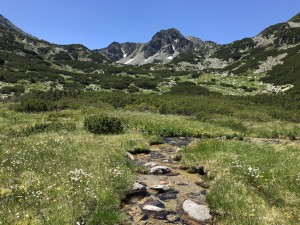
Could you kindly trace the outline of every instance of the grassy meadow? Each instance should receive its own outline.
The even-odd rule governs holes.
[[[287,145],[274,145],[246,143],[238,141],[214,140],[204,140],[197,143],[184,151],[182,163],[185,167],[194,166],[203,166],[208,171],[206,176],[203,176],[202,181],[211,187],[207,197],[207,201],[213,211],[220,216],[220,224],[255,224],[259,225],[276,224],[296,224],[300,223],[299,211],[300,199],[300,191],[299,166],[300,162],[299,151],[299,146]]]
[[[210,172],[201,178],[211,186],[207,197],[209,206],[221,224],[299,224],[300,184],[300,163],[299,144],[277,145],[242,142],[243,137],[278,138],[287,140],[300,138],[300,125],[293,116],[297,106],[283,119],[273,117],[268,107],[253,104],[251,108],[257,108],[253,114],[247,107],[239,109],[239,102],[233,106],[230,99],[218,108],[223,110],[210,111],[223,99],[216,98],[207,108],[199,107],[210,101],[210,97],[198,96],[202,103],[191,104],[190,114],[180,113],[182,99],[165,95],[166,101],[173,98],[167,106],[163,99],[141,96],[134,100],[131,96],[106,93],[88,94],[70,96],[38,95],[29,95],[14,102],[0,103],[0,110],[0,220],[1,224],[119,224],[125,223],[126,215],[120,205],[135,180],[136,167],[126,156],[126,151],[135,148],[147,149],[151,141],[159,140],[163,136],[182,136],[195,137],[199,140],[183,151],[182,167],[202,165]],[[124,126],[123,132],[116,134],[92,134],[84,128],[85,118],[95,115],[103,115],[120,119]],[[276,108],[279,116],[285,108]],[[196,97],[186,96],[192,103]],[[236,115],[243,116],[243,121]]]

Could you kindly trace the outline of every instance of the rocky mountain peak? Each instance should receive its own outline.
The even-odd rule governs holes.
[[[175,41],[177,40],[177,42],[182,39],[186,39],[185,38],[177,29],[173,28],[170,29],[158,31],[152,38],[150,42],[154,42],[158,40],[160,40],[166,43],[167,44],[171,44]]]
[[[167,55],[172,55],[176,52],[179,52],[183,50],[187,50],[191,49],[192,43],[188,40],[177,30],[173,28],[165,30],[162,30],[158,32],[153,36],[151,40],[144,48],[144,55],[146,59],[156,54],[161,50]]]
[[[113,42],[106,48],[94,50],[104,55],[109,59],[114,62],[126,64],[140,65],[150,63],[167,63],[171,61],[182,52],[192,53],[196,52],[202,54],[200,55],[205,55],[209,52],[218,47],[218,44],[213,42],[203,41],[201,39],[194,37],[186,37],[175,28],[170,28],[172,29],[161,30],[154,35],[149,42],[145,43],[133,43],[129,42],[123,43]]]

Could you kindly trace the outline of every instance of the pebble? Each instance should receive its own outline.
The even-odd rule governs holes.
[[[145,205],[143,208],[143,210],[150,211],[160,212],[164,210],[163,209],[159,207],[151,205]]]

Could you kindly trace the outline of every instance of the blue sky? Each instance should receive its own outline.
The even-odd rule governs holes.
[[[204,40],[211,40],[220,43],[228,43],[246,37],[254,36],[270,25],[285,21],[300,12],[300,0],[183,0],[154,0],[148,1],[136,0],[27,0],[0,0],[0,13],[24,31],[44,40],[59,44],[81,43],[91,49],[105,47],[113,41],[124,42],[128,41],[137,42],[148,42],[153,35],[161,29],[176,28],[184,34],[198,37]]]

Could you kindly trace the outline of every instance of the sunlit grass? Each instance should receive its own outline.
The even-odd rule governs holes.
[[[45,131],[25,136],[11,136],[8,129],[3,129],[0,139],[0,184],[0,221],[4,224],[74,224],[81,221],[89,221],[89,224],[120,224],[125,218],[120,208],[120,202],[129,190],[135,178],[133,172],[134,166],[125,156],[128,149],[141,146],[148,146],[144,136],[132,130],[120,135],[93,135],[82,129],[83,115],[68,111],[63,113],[60,118],[62,122],[66,121],[76,123],[77,131],[58,130],[54,132]],[[12,129],[29,126],[30,123],[47,122],[50,117],[52,121],[54,113],[34,114],[23,114],[15,113],[6,109],[2,109],[1,129],[12,123]]]
[[[21,113],[11,110],[8,104],[0,104],[0,221],[4,224],[74,224],[81,221],[86,221],[90,224],[121,224],[126,218],[119,205],[135,180],[134,172],[137,168],[126,158],[126,151],[132,149],[149,149],[149,142],[161,140],[160,136],[190,136],[206,138],[219,138],[219,140],[202,140],[199,144],[183,152],[183,165],[203,165],[209,172],[209,176],[203,178],[212,186],[207,199],[211,209],[219,213],[220,224],[275,224],[275,220],[282,224],[295,224],[299,216],[299,211],[296,206],[300,204],[299,183],[300,179],[299,162],[299,149],[281,145],[275,148],[268,145],[257,145],[234,141],[223,141],[229,138],[240,138],[244,136],[261,137],[299,137],[298,124],[272,121],[264,122],[245,122],[231,116],[224,116],[202,120],[192,117],[173,115],[162,115],[148,111],[143,112],[120,110],[112,110],[105,107],[83,107],[76,110],[69,109],[55,112],[33,113]],[[124,124],[124,133],[117,135],[93,135],[84,129],[84,120],[87,116],[103,114],[121,119]],[[68,124],[73,129],[68,129]]]
[[[298,148],[287,146],[278,146],[278,151],[276,146],[252,144],[236,141],[211,140],[201,141],[195,146],[190,148],[183,152],[183,157],[182,164],[186,167],[194,165],[203,165],[209,174],[202,178],[207,181],[211,186],[207,200],[211,208],[218,213],[221,224],[295,224],[299,222],[300,188],[299,177],[300,171],[299,167],[300,161],[299,146]]]

